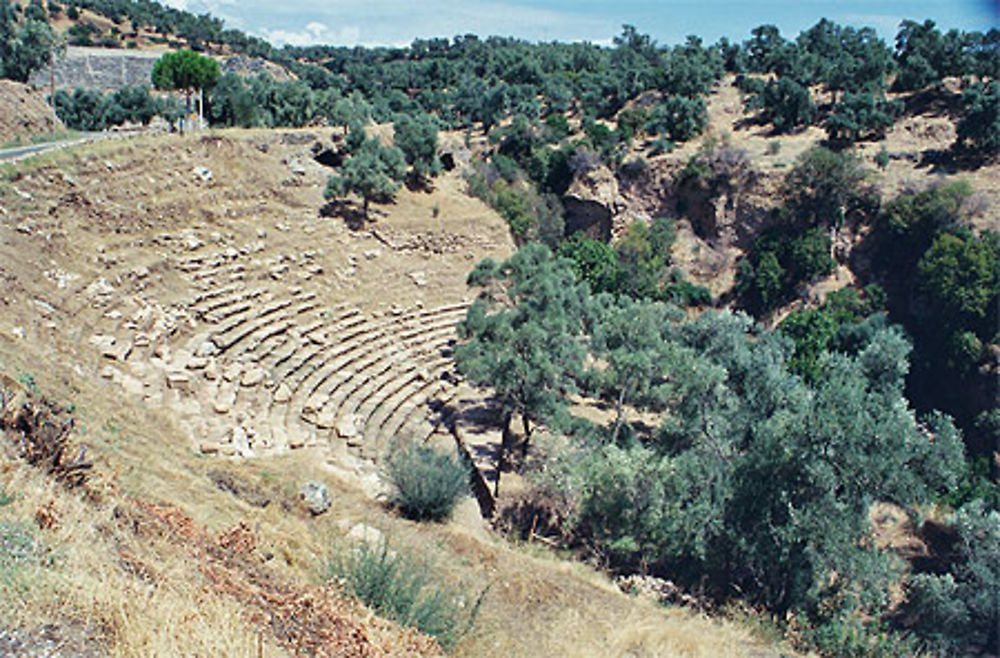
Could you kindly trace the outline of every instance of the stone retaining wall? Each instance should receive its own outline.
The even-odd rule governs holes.
[[[167,51],[148,51],[75,47],[69,47],[63,57],[57,57],[54,68],[55,88],[71,90],[80,88],[105,92],[113,91],[125,86],[150,85],[151,71],[157,59]],[[244,76],[264,72],[279,80],[286,80],[292,78],[283,68],[263,59],[237,55],[216,58],[223,72],[233,71]],[[50,84],[50,69],[46,67],[33,73],[29,81],[32,86],[46,90]]]

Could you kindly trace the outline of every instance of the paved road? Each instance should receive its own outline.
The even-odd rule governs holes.
[[[100,138],[99,134],[89,134],[84,136],[71,139],[50,142],[6,149],[0,149],[0,162],[11,161],[17,160],[36,155],[50,151],[77,145]]]

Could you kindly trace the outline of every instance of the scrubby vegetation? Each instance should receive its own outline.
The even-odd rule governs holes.
[[[178,102],[152,95],[147,87],[125,87],[111,93],[103,94],[99,92],[77,89],[71,94],[63,90],[56,91],[54,103],[57,115],[67,127],[76,130],[95,131],[108,129],[127,123],[138,125],[148,125],[154,117],[160,116],[171,122],[182,116],[183,109]]]
[[[392,548],[384,541],[374,545],[364,543],[351,547],[342,548],[329,564],[328,575],[342,582],[350,591],[375,612],[406,626],[411,626],[433,637],[445,648],[450,648],[474,622],[478,606],[473,606],[467,613],[459,603],[461,593],[439,585],[426,565],[418,562],[412,554],[397,547]]]
[[[650,225],[640,221],[632,223],[613,247],[602,242],[576,234],[559,245],[558,254],[572,259],[577,277],[589,284],[591,291],[623,295],[633,298],[666,301],[682,306],[702,306],[712,303],[711,295],[707,289],[688,282],[682,271],[671,266],[671,248],[677,236],[673,219],[661,217],[654,219]]]
[[[396,446],[388,460],[389,476],[394,488],[392,503],[405,516],[413,520],[443,521],[447,519],[462,496],[468,492],[469,470],[461,458],[441,452],[427,445],[406,443]]]

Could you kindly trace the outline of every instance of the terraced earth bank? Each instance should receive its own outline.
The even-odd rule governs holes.
[[[310,450],[340,473],[359,479],[372,494],[381,490],[375,467],[394,437],[429,438],[456,401],[483,395],[462,385],[451,360],[457,325],[471,300],[464,276],[483,257],[503,258],[513,250],[503,221],[482,204],[461,194],[462,177],[448,173],[431,192],[401,192],[394,204],[377,208],[374,223],[350,229],[340,212],[325,209],[321,192],[330,171],[311,157],[330,135],[300,130],[286,133],[252,132],[128,141],[62,154],[15,175],[2,189],[0,276],[3,280],[0,346],[29,345],[61,355],[109,396],[127,396],[148,406],[169,410],[190,441],[190,448],[208,457],[257,459],[298,450]]]

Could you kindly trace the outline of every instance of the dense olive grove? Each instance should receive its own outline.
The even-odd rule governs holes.
[[[70,129],[89,131],[98,131],[129,123],[147,125],[155,116],[161,116],[170,121],[178,119],[183,113],[183,107],[175,100],[153,97],[147,87],[125,87],[113,93],[103,94],[99,92],[77,89],[71,94],[63,90],[57,91],[55,97],[55,110],[62,121]]]
[[[147,0],[70,0],[65,7],[75,13],[84,8],[104,14],[121,26],[150,29],[159,35],[180,37],[195,51],[216,46],[271,59],[291,69],[299,78],[297,85],[228,80],[216,91],[214,120],[224,125],[301,125],[323,118],[332,120],[336,101],[357,92],[369,105],[372,118],[381,123],[395,120],[397,114],[432,113],[444,128],[480,128],[487,132],[507,117],[523,116],[531,122],[569,112],[588,118],[613,119],[629,103],[643,97],[642,119],[615,137],[626,143],[639,134],[662,139],[663,146],[697,137],[706,124],[705,97],[724,72],[737,73],[749,107],[779,133],[815,124],[825,127],[834,146],[880,137],[903,111],[903,105],[886,101],[885,90],[918,91],[938,86],[947,75],[961,78],[966,89],[959,102],[961,124],[956,147],[981,158],[995,155],[1000,138],[995,99],[1000,60],[1000,29],[984,32],[940,31],[933,21],[903,21],[892,49],[870,28],[845,27],[824,19],[789,41],[772,25],[758,26],[742,44],[723,39],[710,46],[694,35],[675,47],[661,45],[627,25],[609,48],[587,43],[531,43],[512,38],[465,36],[415,40],[410,46],[376,48],[321,46],[275,48],[263,41],[229,29],[207,14],[198,16]],[[42,6],[29,5],[31,15],[15,21],[13,6],[4,0],[0,29],[12,30],[20,24],[20,38],[8,38],[7,77],[23,77],[46,61],[50,42],[42,32],[47,20]],[[829,92],[832,102],[819,102],[816,91]],[[115,29],[122,39],[134,36]]]
[[[897,655],[925,648],[960,652],[995,648],[993,600],[978,588],[997,585],[1000,570],[988,537],[1000,534],[1000,518],[982,499],[963,505],[955,519],[959,540],[942,560],[946,571],[918,569],[907,577],[896,553],[876,547],[869,521],[869,505],[879,500],[917,511],[955,490],[966,475],[961,434],[947,416],[934,412],[919,416],[903,396],[912,346],[900,328],[877,318],[863,320],[884,298],[873,288],[861,299],[845,292],[815,314],[787,321],[780,332],[769,332],[742,314],[706,312],[693,319],[663,303],[593,292],[577,278],[578,265],[532,243],[503,263],[483,261],[468,278],[483,291],[461,328],[464,339],[456,353],[459,369],[472,381],[494,389],[503,414],[504,442],[501,470],[518,442],[510,425],[515,416],[523,419],[522,453],[539,422],[568,439],[543,443],[535,456],[533,478],[545,498],[564,501],[561,540],[624,572],[642,571],[674,580],[716,602],[737,598],[759,605],[783,619],[796,619],[800,641],[834,655]],[[614,413],[604,427],[570,414],[570,396],[580,393],[607,400]],[[902,582],[909,596],[901,610],[890,601]],[[584,272],[601,278],[601,266]],[[650,428],[650,412],[660,419]]]

